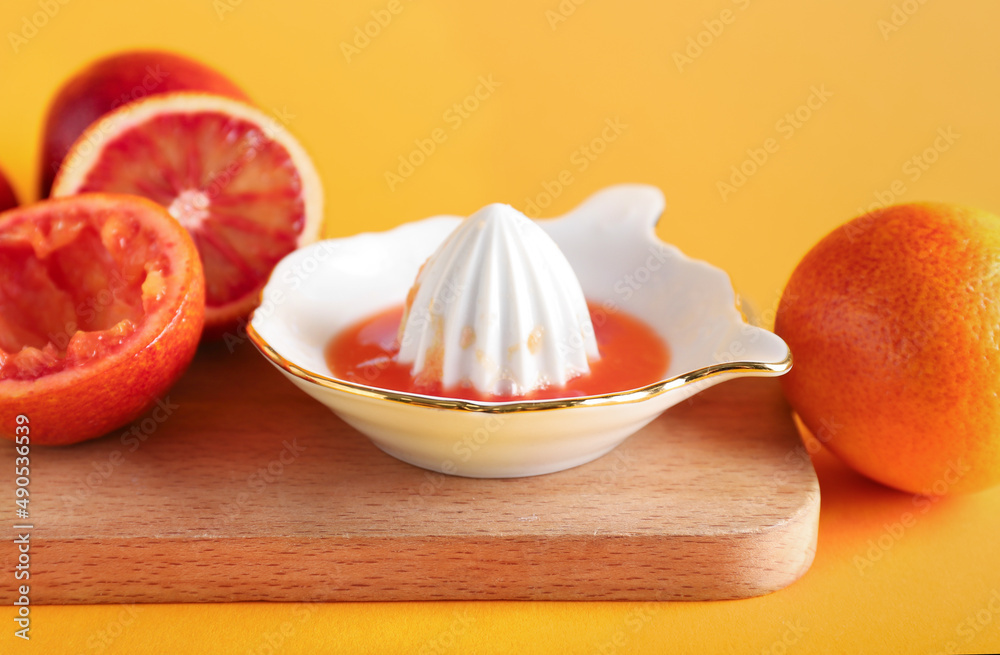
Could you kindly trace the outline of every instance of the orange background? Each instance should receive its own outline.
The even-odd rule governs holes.
[[[658,230],[662,238],[731,272],[735,285],[762,322],[769,323],[781,289],[797,260],[824,234],[872,203],[940,199],[999,211],[997,103],[1000,97],[1000,4],[968,1],[853,0],[834,3],[746,0],[710,0],[683,3],[558,0],[459,3],[436,0],[400,0],[398,13],[353,54],[344,49],[390,0],[344,2],[239,0],[5,0],[0,11],[1,163],[25,200],[33,197],[41,123],[47,101],[66,77],[93,57],[129,47],[162,47],[193,55],[232,76],[265,110],[282,114],[316,160],[327,193],[326,236],[377,230],[438,213],[467,214],[490,202],[505,201],[523,209],[552,197],[544,214],[562,213],[602,186],[632,180],[662,187],[669,206]],[[866,482],[821,453],[817,459],[823,497],[818,556],[812,569],[794,586],[764,598],[707,604],[499,603],[35,607],[31,644],[12,639],[12,621],[0,630],[2,652],[184,652],[188,650],[306,653],[335,647],[408,653],[455,639],[449,652],[628,652],[641,649],[698,652],[972,652],[1000,650],[1000,490],[940,501],[922,514],[910,497]],[[448,137],[401,181],[388,182],[386,176],[438,127]],[[480,97],[464,117],[453,109],[479,87]],[[899,531],[896,522],[917,507],[916,522]]]

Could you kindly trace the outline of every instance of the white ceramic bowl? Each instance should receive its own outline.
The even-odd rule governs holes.
[[[718,268],[690,258],[657,238],[653,229],[665,205],[659,189],[641,185],[619,185],[602,190],[562,217],[538,221],[567,256],[589,301],[600,303],[606,312],[624,311],[649,323],[668,344],[671,358],[664,380],[642,388],[583,398],[496,403],[476,402],[396,392],[334,379],[323,354],[332,335],[361,319],[403,302],[421,264],[461,220],[457,217],[434,217],[387,231],[319,242],[287,255],[273,271],[247,329],[254,344],[295,385],[325,405],[387,453],[409,463],[443,473],[475,477],[518,477],[548,473],[580,465],[603,455],[673,405],[714,384],[741,376],[778,376],[791,368],[790,350],[777,335],[743,322],[728,276]]]

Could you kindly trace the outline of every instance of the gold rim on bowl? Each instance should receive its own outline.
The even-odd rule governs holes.
[[[263,338],[252,325],[253,317],[252,313],[245,330],[257,349],[274,364],[290,375],[322,387],[363,397],[429,408],[498,414],[559,409],[582,406],[593,407],[641,402],[689,384],[728,373],[739,372],[741,376],[776,376],[787,372],[792,367],[792,354],[787,348],[785,358],[778,362],[735,361],[710,365],[635,389],[597,395],[524,401],[484,402],[400,392],[336,379],[302,368],[284,357]]]

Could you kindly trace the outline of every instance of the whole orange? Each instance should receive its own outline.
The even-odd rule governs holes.
[[[776,317],[775,330],[791,347],[795,366],[781,381],[789,402],[812,433],[847,464],[864,475],[897,489],[928,495],[976,491],[1000,483],[1000,218],[988,212],[946,204],[921,203],[892,206],[866,214],[836,229],[817,244],[796,267],[783,294]]]

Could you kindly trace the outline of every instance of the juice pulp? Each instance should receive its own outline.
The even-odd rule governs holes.
[[[335,335],[326,348],[326,360],[335,377],[342,380],[394,391],[478,401],[500,402],[522,400],[566,398],[613,393],[645,386],[663,379],[669,362],[669,348],[652,329],[643,322],[620,311],[609,313],[599,305],[588,303],[600,355],[600,360],[590,362],[590,372],[573,378],[563,387],[551,386],[534,390],[525,395],[509,396],[482,393],[469,385],[443,389],[440,383],[417,384],[411,374],[411,367],[396,361],[398,331],[404,308],[400,305],[364,319]]]

